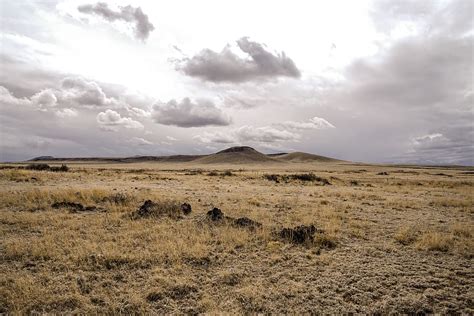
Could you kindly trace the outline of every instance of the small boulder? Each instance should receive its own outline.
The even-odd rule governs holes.
[[[149,200],[146,200],[142,206],[136,211],[136,215],[139,217],[148,217],[152,215],[155,207],[156,207],[156,205],[153,201]]]
[[[185,203],[181,204],[181,210],[184,215],[187,215],[191,213],[192,212],[192,208],[190,204],[188,203]]]
[[[207,216],[210,220],[215,221],[219,221],[223,219],[224,218],[224,214],[219,208],[215,208],[215,206],[213,209],[207,212]]]

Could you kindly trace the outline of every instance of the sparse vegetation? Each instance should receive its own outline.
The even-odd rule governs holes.
[[[265,177],[263,178],[269,181],[273,181],[277,183],[283,182],[287,183],[291,180],[297,180],[305,182],[318,182],[322,184],[323,185],[331,185],[331,184],[327,179],[314,175],[316,174],[310,173],[304,173],[302,174],[290,174],[286,175],[270,174],[266,174],[262,177]]]
[[[0,311],[10,314],[41,313],[86,314],[259,313],[312,312],[316,306],[331,313],[350,311],[361,313],[403,311],[417,311],[418,294],[423,284],[423,296],[438,298],[427,305],[433,313],[446,313],[445,305],[451,306],[452,312],[469,313],[470,262],[474,256],[472,177],[457,171],[423,172],[384,166],[382,170],[395,178],[378,175],[380,167],[336,165],[299,165],[284,169],[259,165],[234,172],[230,168],[210,170],[201,165],[185,167],[155,164],[93,165],[83,163],[73,168],[74,172],[62,173],[22,168],[0,168],[0,227],[2,234],[0,245]],[[391,298],[398,297],[401,286],[406,297],[403,309]],[[328,178],[332,185],[323,185]],[[348,185],[355,180],[360,185]],[[435,173],[456,175],[451,177]]]
[[[47,164],[43,163],[33,163],[35,164],[30,164],[25,167],[24,169],[29,170],[44,171],[61,172],[65,172],[69,171],[69,167],[67,165],[63,164],[60,166],[51,166]]]

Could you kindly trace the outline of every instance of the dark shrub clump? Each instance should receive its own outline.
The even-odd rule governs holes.
[[[52,167],[47,164],[43,163],[33,163],[35,164],[30,164],[25,167],[25,169],[29,170],[44,171],[63,172],[65,172],[69,171],[69,167],[67,165],[63,164],[59,167],[55,166],[52,166]]]

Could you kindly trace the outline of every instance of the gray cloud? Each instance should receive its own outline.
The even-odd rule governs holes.
[[[472,27],[472,12],[471,19],[466,19],[466,1],[453,1],[446,5],[439,7],[433,2],[392,1],[386,2],[377,2],[378,15],[390,23],[390,14],[394,16],[393,29],[405,21],[416,21],[416,25],[433,27],[419,27],[412,35],[384,44],[377,55],[356,60],[344,72],[345,80],[337,87],[326,90],[321,98],[324,103],[351,113],[352,117],[338,116],[338,135],[333,136],[332,142],[344,147],[346,152],[353,152],[351,159],[373,161],[377,156],[379,161],[394,161],[420,163],[438,163],[473,164],[474,151],[472,143],[473,135],[472,123],[473,117],[473,34],[467,30]],[[445,23],[437,22],[440,16],[449,16]],[[419,9],[410,10],[412,5],[420,5]],[[427,135],[442,135],[431,140]],[[360,150],[361,142],[366,152]]]
[[[251,58],[245,59],[240,57],[231,51],[230,47],[226,46],[220,53],[215,52],[209,49],[205,49],[191,58],[184,59],[177,65],[177,69],[189,76],[194,77],[213,82],[243,82],[253,80],[281,77],[288,77],[299,78],[301,74],[292,59],[286,56],[284,52],[278,54],[274,54],[265,49],[263,45],[259,43],[251,41],[248,38],[244,37],[236,41],[238,47]]]
[[[129,5],[123,7],[119,7],[120,11],[115,11],[110,8],[107,3],[103,2],[99,2],[95,4],[87,4],[78,6],[78,11],[82,13],[89,14],[94,14],[100,16],[106,20],[111,22],[118,21],[122,21],[134,24],[135,36],[139,39],[144,40],[149,37],[150,32],[154,30],[153,24],[149,22],[147,15],[143,13],[142,9],[139,7],[135,8]]]
[[[170,125],[187,128],[190,127],[217,126],[223,126],[231,124],[231,118],[224,114],[222,110],[217,107],[212,101],[203,99],[193,102],[188,98],[184,98],[180,103],[175,100],[172,100],[166,103],[160,102],[154,104],[153,106],[152,117],[156,123],[164,125]]]
[[[206,132],[201,135],[194,136],[195,139],[203,143],[212,144],[210,143],[223,144],[257,144],[259,145],[267,143],[288,142],[298,141],[300,139],[300,135],[286,130],[279,129],[269,126],[257,127],[245,125],[235,129],[228,131]]]

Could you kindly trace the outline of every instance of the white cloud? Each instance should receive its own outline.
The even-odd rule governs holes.
[[[128,117],[123,117],[117,112],[108,108],[105,112],[101,112],[97,115],[96,119],[101,128],[108,131],[117,131],[117,127],[121,126],[130,129],[142,129],[144,128],[143,124]]]
[[[326,120],[327,119],[317,117],[313,117],[307,121],[287,121],[280,123],[276,124],[277,126],[281,126],[285,128],[297,130],[314,129],[322,129],[335,128],[335,126]]]
[[[132,137],[128,142],[134,145],[145,146],[149,145],[153,145],[153,142],[150,141],[143,138],[137,137]]]

